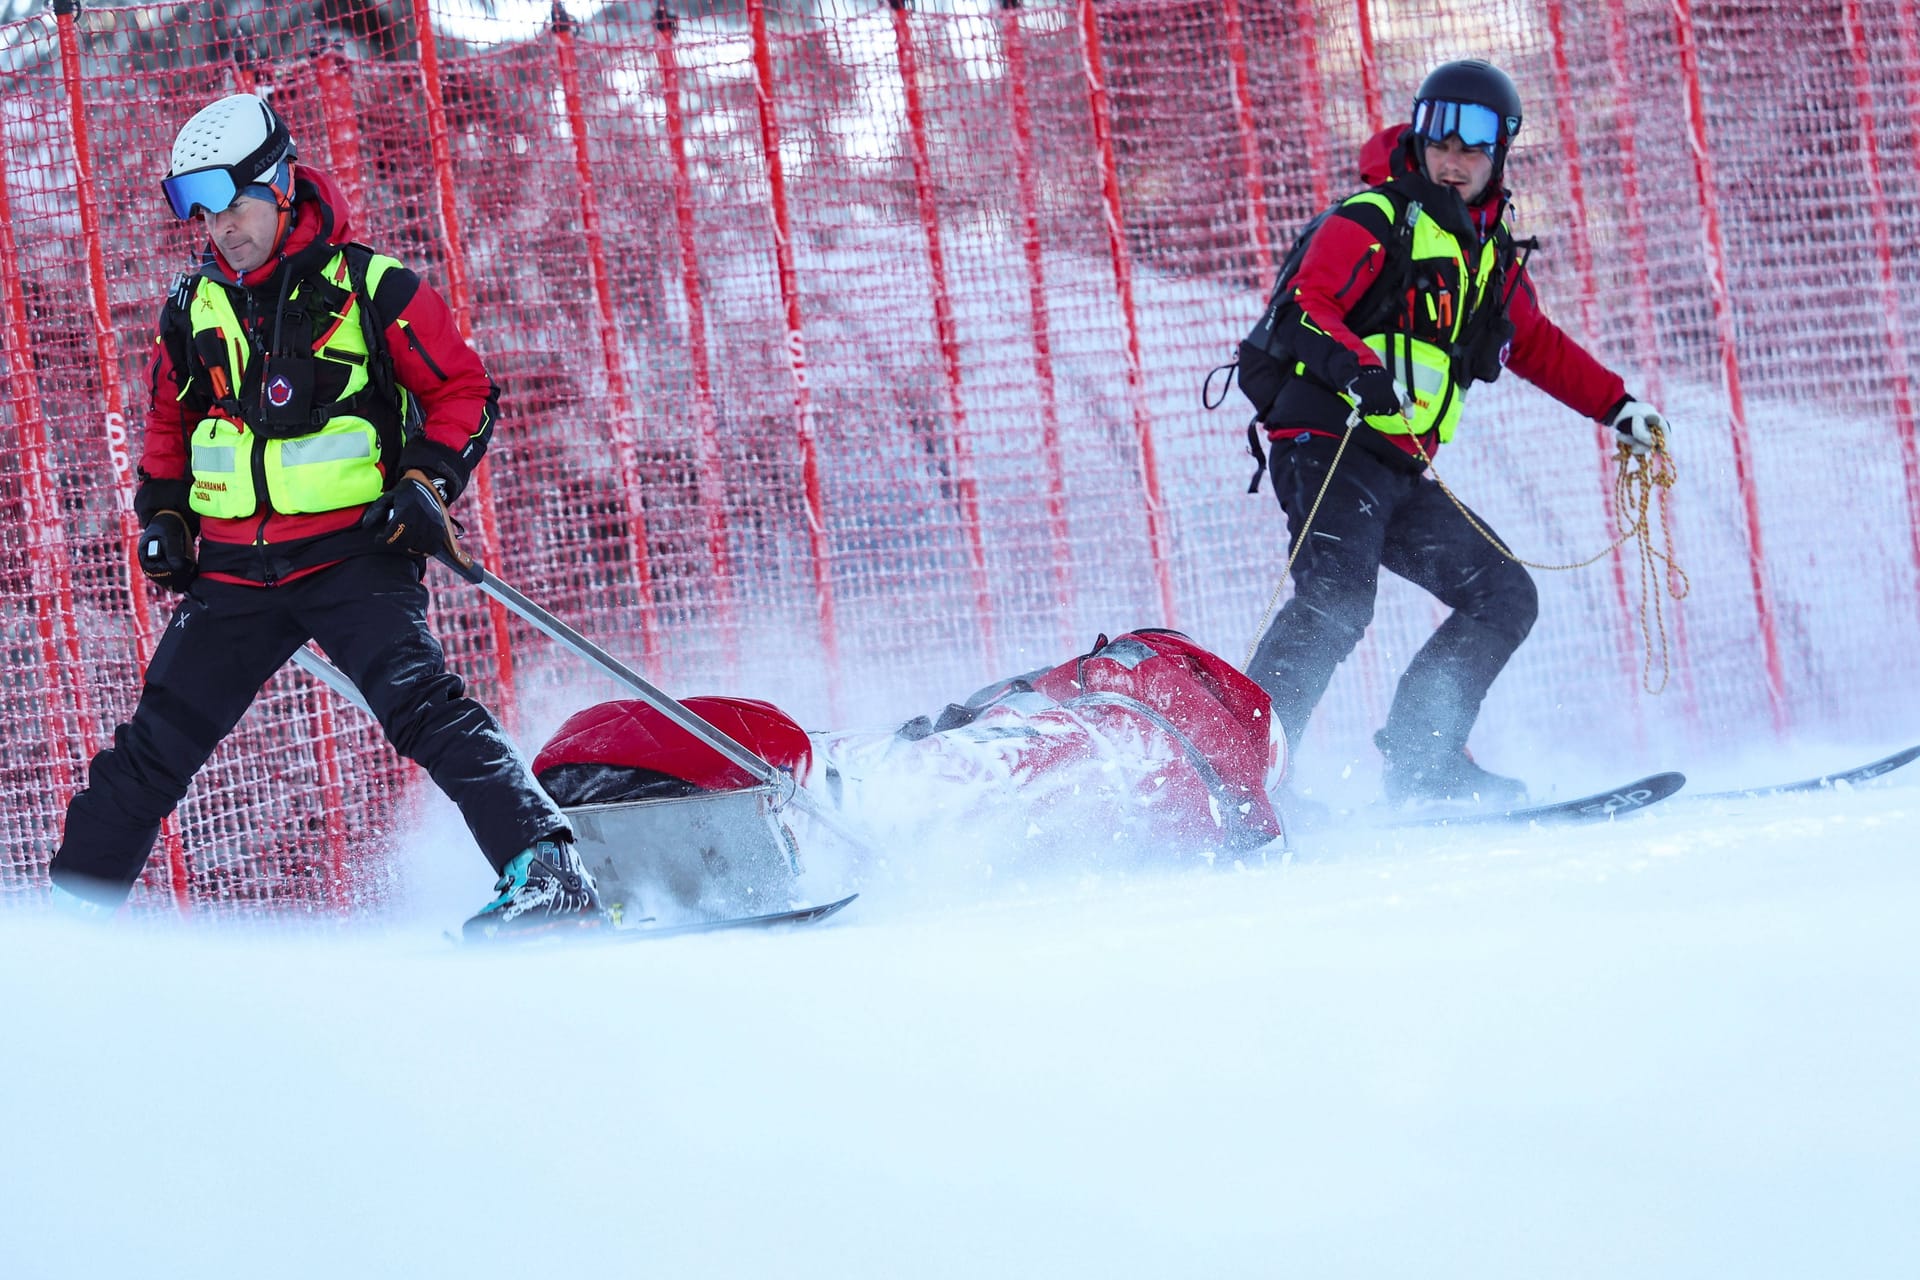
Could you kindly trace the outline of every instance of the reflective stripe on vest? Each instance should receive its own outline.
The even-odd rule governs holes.
[[[368,503],[379,497],[383,489],[378,431],[366,418],[344,415],[331,419],[321,431],[307,437],[263,440],[245,428],[219,418],[203,419],[195,429],[192,444],[193,482],[188,501],[192,509],[203,516],[236,519],[251,516],[259,510],[254,463],[257,455],[273,509],[284,514],[304,514],[336,510]]]
[[[191,440],[192,483],[189,494],[190,509],[203,516],[218,518],[244,518],[258,510],[251,467],[255,438],[244,426],[222,418],[202,418],[195,428]]]
[[[287,439],[263,439],[245,425],[217,415],[200,419],[192,434],[190,507],[201,516],[234,519],[250,517],[260,510],[263,498],[281,514],[307,514],[348,508],[373,501],[384,489],[379,431],[366,417],[339,413],[311,433]],[[346,383],[339,399],[346,400],[369,387],[371,362],[357,294],[352,295],[341,313],[332,313],[314,345],[314,356],[346,368]],[[239,396],[251,350],[225,287],[204,278],[199,281],[189,312],[194,335],[213,329],[224,341],[234,395]],[[344,251],[336,253],[322,270],[327,279],[344,290],[351,290],[351,277]],[[375,254],[369,264],[364,288],[371,293],[396,260]],[[293,305],[302,292],[297,286],[288,300]],[[264,481],[265,495],[256,490],[256,479]]]

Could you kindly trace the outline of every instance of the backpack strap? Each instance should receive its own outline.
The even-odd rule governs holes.
[[[1262,479],[1268,469],[1268,458],[1260,440],[1262,422],[1261,415],[1256,412],[1250,420],[1246,428],[1248,452],[1254,458],[1256,465],[1247,489],[1248,494],[1258,494]]]
[[[392,354],[384,336],[387,322],[378,311],[374,288],[368,279],[374,251],[368,245],[350,241],[343,249],[351,289],[359,297],[359,316],[369,360],[369,380],[375,391],[390,403],[401,407],[400,391],[394,376]]]
[[[392,407],[398,424],[395,436],[388,440],[382,430],[383,442],[395,458],[419,427],[421,411],[418,402],[397,382],[392,351],[384,333],[390,320],[379,311],[377,300],[378,283],[370,279],[372,262],[377,253],[369,245],[350,241],[343,248],[351,287],[359,299],[359,316],[368,356],[369,386],[382,402]],[[390,469],[396,483],[399,469],[395,467]]]
[[[184,391],[191,379],[191,370],[188,360],[192,338],[190,310],[197,288],[199,273],[195,271],[182,274],[176,279],[162,308],[157,328],[156,341],[162,346]]]

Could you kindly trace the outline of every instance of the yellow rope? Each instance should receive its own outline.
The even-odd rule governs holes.
[[[1678,603],[1690,593],[1690,580],[1675,559],[1669,497],[1678,477],[1677,467],[1667,447],[1664,427],[1649,425],[1654,445],[1646,453],[1636,453],[1623,441],[1617,446],[1614,506],[1619,533],[1608,546],[1588,559],[1564,565],[1538,563],[1517,556],[1474,516],[1440,477],[1418,436],[1412,437],[1417,452],[1440,487],[1475,531],[1506,558],[1528,568],[1550,572],[1571,571],[1587,567],[1613,553],[1631,539],[1637,541],[1640,553],[1640,596],[1639,619],[1644,645],[1642,687],[1651,695],[1663,692],[1671,680],[1671,643],[1667,633],[1661,593],[1649,585],[1659,571],[1666,594]],[[1664,550],[1655,547],[1652,516],[1656,492]],[[1661,676],[1657,686],[1652,680],[1656,633]],[[1656,562],[1665,568],[1656,572]]]
[[[1665,594],[1677,602],[1690,594],[1690,580],[1675,559],[1669,501],[1678,470],[1667,447],[1664,428],[1650,425],[1654,445],[1648,453],[1636,454],[1623,441],[1616,450],[1617,470],[1614,485],[1614,507],[1620,533],[1607,547],[1585,560],[1563,565],[1539,563],[1517,556],[1486,528],[1442,480],[1417,435],[1412,437],[1417,452],[1438,485],[1474,529],[1504,557],[1527,568],[1551,572],[1573,571],[1593,565],[1634,538],[1640,547],[1640,625],[1645,647],[1641,687],[1656,695],[1664,691],[1671,679],[1671,651],[1660,593],[1650,588],[1656,562],[1663,566]],[[1357,410],[1349,424],[1292,551],[1282,576],[1268,602],[1241,670],[1248,670],[1330,483],[1358,420]],[[1652,520],[1656,492],[1664,550],[1655,547]],[[1657,687],[1652,678],[1656,631],[1661,674]]]

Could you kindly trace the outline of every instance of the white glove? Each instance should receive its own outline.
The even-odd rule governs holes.
[[[1643,456],[1653,451],[1655,443],[1653,432],[1657,427],[1663,436],[1670,431],[1670,426],[1657,409],[1646,403],[1629,399],[1617,411],[1611,423],[1620,440],[1635,456]]]

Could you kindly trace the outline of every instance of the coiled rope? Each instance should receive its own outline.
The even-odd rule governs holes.
[[[1608,546],[1586,559],[1567,564],[1542,563],[1520,557],[1479,521],[1439,475],[1418,436],[1413,437],[1416,451],[1437,484],[1476,531],[1505,558],[1526,568],[1548,572],[1568,572],[1592,566],[1632,540],[1639,546],[1640,586],[1639,622],[1643,644],[1642,686],[1649,694],[1660,695],[1671,681],[1671,642],[1667,629],[1663,595],[1678,603],[1690,594],[1690,580],[1675,558],[1670,507],[1671,493],[1678,480],[1678,468],[1667,446],[1665,428],[1652,425],[1652,449],[1638,454],[1623,441],[1616,448],[1613,504],[1618,534]],[[1241,670],[1248,671],[1322,502],[1359,419],[1357,412],[1350,418],[1319,491],[1289,555],[1288,563],[1268,602]],[[1660,670],[1657,685],[1652,675],[1657,652]],[[1657,547],[1654,528],[1656,508],[1660,530]]]

